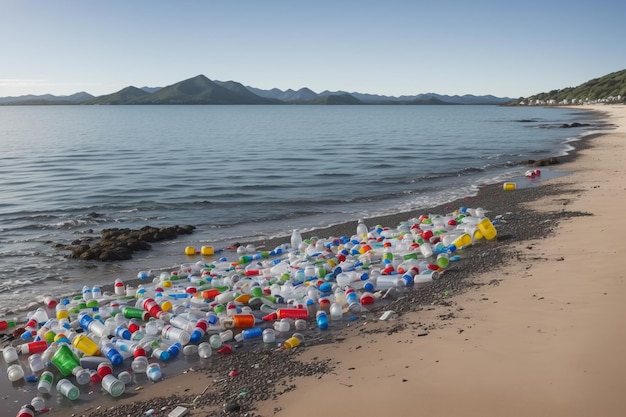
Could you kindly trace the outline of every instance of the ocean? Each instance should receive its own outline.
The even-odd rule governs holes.
[[[294,227],[304,231],[372,216],[423,209],[476,193],[481,185],[518,179],[520,187],[535,185],[523,176],[528,167],[518,165],[519,161],[564,155],[571,149],[571,143],[604,128],[594,113],[564,108],[473,106],[273,106],[5,106],[0,109],[0,318],[24,319],[26,312],[48,295],[61,297],[80,292],[83,286],[111,284],[115,278],[134,279],[141,270],[161,271],[175,269],[190,259],[184,253],[184,247],[215,246],[218,256],[227,256],[219,250],[234,243],[288,235]],[[56,243],[69,243],[84,236],[99,236],[101,229],[183,225],[195,225],[195,233],[170,241],[154,243],[151,251],[135,253],[133,260],[107,263],[67,259],[68,253],[54,249]],[[574,122],[591,125],[579,128],[560,128]],[[557,174],[542,167],[542,179]]]

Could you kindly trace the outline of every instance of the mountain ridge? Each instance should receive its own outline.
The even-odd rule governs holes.
[[[509,103],[515,100],[507,97],[460,95],[451,96],[432,93],[412,95],[405,95],[397,97],[355,92],[325,90],[319,94],[306,87],[297,90],[289,89],[284,91],[277,88],[266,90],[244,85],[235,81],[216,81],[201,74],[164,87],[141,87],[129,86],[110,94],[95,96],[85,92],[81,92],[68,96],[56,96],[49,94],[36,96],[30,95],[15,97],[0,97],[0,105],[58,105],[62,104],[99,105],[203,105],[207,104],[228,105],[276,104],[349,105],[386,104],[417,105],[481,104],[498,105]]]

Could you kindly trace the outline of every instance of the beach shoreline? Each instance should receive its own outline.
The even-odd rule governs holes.
[[[338,410],[349,404],[351,412],[368,415],[408,410],[419,393],[419,408],[435,415],[496,415],[475,398],[468,398],[463,386],[453,390],[444,376],[465,382],[445,363],[463,359],[467,343],[483,337],[474,335],[483,323],[477,318],[490,317],[490,308],[506,305],[500,293],[508,286],[508,275],[534,273],[534,264],[527,270],[519,270],[520,265],[540,257],[541,266],[561,262],[559,255],[545,255],[543,246],[563,233],[561,223],[576,224],[578,216],[589,222],[596,215],[578,204],[588,190],[577,177],[579,154],[593,153],[597,142],[616,134],[609,132],[583,141],[572,154],[558,159],[574,161],[561,167],[574,173],[539,185],[509,192],[502,190],[501,184],[486,186],[476,196],[432,208],[429,212],[442,214],[457,209],[460,202],[467,207],[485,207],[490,217],[500,216],[497,241],[477,246],[472,254],[447,271],[442,279],[425,289],[420,289],[390,306],[397,314],[391,321],[377,322],[380,311],[371,312],[320,341],[305,344],[304,349],[294,351],[266,352],[261,356],[266,364],[279,361],[273,365],[279,369],[252,377],[255,384],[270,382],[279,386],[267,390],[269,397],[253,394],[258,387],[248,388],[252,393],[227,401],[236,390],[243,392],[247,385],[245,368],[255,364],[254,353],[237,352],[217,364],[193,364],[186,373],[175,375],[116,401],[106,397],[72,408],[52,410],[53,415],[71,414],[98,416],[130,415],[125,406],[136,410],[170,406],[176,402],[189,403],[202,394],[204,387],[217,388],[229,394],[216,397],[210,402],[196,401],[190,415],[225,415],[221,403],[237,404],[240,409],[230,415],[262,416],[299,414],[305,416]],[[304,237],[353,235],[356,221],[304,233]],[[417,214],[412,212],[366,219],[368,225],[378,224],[393,227]],[[223,385],[212,382],[237,367],[242,374]],[[256,243],[270,249],[287,241],[288,236]],[[387,398],[379,406],[363,399],[376,397]],[[512,415],[507,403],[499,400],[503,414]],[[468,410],[451,408],[450,399],[460,408],[464,400],[468,405]],[[312,398],[321,398],[314,407],[304,406]],[[420,355],[406,356],[406,350],[416,349]],[[545,301],[545,295],[538,295],[533,301]],[[445,390],[445,396],[439,396],[435,388]],[[307,365],[309,374],[298,374]],[[605,111],[604,107],[589,109],[584,110]],[[487,387],[492,391],[498,388],[497,384]],[[427,386],[428,381],[436,382],[434,387]],[[471,403],[478,403],[473,414]],[[473,372],[484,371],[475,365]],[[608,111],[611,122],[615,112]],[[440,353],[444,359],[432,359]],[[487,364],[489,358],[480,358]]]

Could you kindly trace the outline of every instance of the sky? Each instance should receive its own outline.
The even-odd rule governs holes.
[[[223,1],[201,0],[93,0],[0,0],[0,97],[34,94],[69,95],[83,90],[95,96],[113,93],[127,87],[163,87],[202,74],[213,80],[238,82],[261,89],[297,90],[306,86],[316,92],[337,90],[395,96],[425,93],[491,95],[516,98],[578,85],[616,71],[626,69],[626,2],[611,0],[530,0],[518,1],[496,0],[351,0],[317,1],[279,0]]]

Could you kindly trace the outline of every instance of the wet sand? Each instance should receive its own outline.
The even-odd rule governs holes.
[[[623,322],[625,283],[617,258],[624,249],[625,225],[620,221],[626,134],[626,107],[620,106],[585,108],[605,112],[618,129],[579,144],[581,149],[561,168],[573,174],[544,182],[539,186],[504,192],[499,184],[483,188],[478,196],[433,208],[429,212],[442,214],[463,206],[485,208],[492,219],[498,218],[498,239],[470,248],[471,252],[430,286],[404,294],[383,307],[334,325],[335,329],[306,340],[303,347],[291,350],[242,348],[232,354],[190,363],[182,362],[177,372],[165,372],[166,379],[157,383],[133,384],[117,401],[95,392],[92,401],[51,411],[49,415],[138,416],[152,408],[165,415],[177,404],[186,404],[191,416],[223,415],[302,416],[336,413],[373,416],[410,412],[434,416],[477,415],[615,416],[624,414],[620,399],[625,384],[620,376],[626,361],[620,354],[626,328]],[[369,220],[365,222],[394,227],[401,221],[423,213],[404,213]],[[355,222],[315,231],[316,236],[353,235]],[[384,308],[397,312],[390,321],[377,321]],[[273,248],[280,240],[261,243]]]

